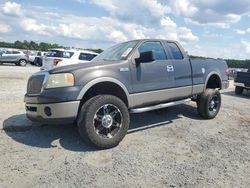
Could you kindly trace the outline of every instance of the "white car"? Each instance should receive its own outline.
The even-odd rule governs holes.
[[[80,63],[85,63],[90,61],[99,54],[91,51],[83,50],[74,50],[56,49],[51,49],[46,55],[43,60],[41,70],[45,70],[53,68],[57,66],[62,66]]]

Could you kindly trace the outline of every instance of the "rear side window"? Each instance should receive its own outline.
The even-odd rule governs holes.
[[[11,52],[14,54],[20,54],[20,52],[16,51]]]
[[[71,58],[73,56],[74,52],[64,51],[52,50],[48,52],[46,56],[49,57],[54,57],[67,58]]]
[[[84,53],[80,53],[79,58],[79,60],[83,60],[90,61],[95,57],[97,56],[93,54]]]
[[[163,47],[160,42],[146,42],[142,44],[138,49],[140,53],[149,51],[153,51],[155,59],[156,60],[166,60],[167,58],[165,51]]]
[[[178,46],[174,43],[170,42],[171,43],[167,43],[170,48],[172,54],[175,60],[176,59],[183,59],[183,55]]]

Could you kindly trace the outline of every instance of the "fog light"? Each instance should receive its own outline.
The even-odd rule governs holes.
[[[51,108],[50,107],[46,107],[45,106],[44,111],[47,116],[51,116],[52,115],[51,110]]]

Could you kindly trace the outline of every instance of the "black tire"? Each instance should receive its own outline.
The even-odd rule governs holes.
[[[200,116],[205,119],[211,119],[215,118],[219,111],[221,106],[221,95],[219,91],[214,89],[206,89],[206,91],[200,95],[198,100],[197,101],[197,109]]]
[[[243,93],[243,89],[245,88],[238,86],[236,86],[235,89],[235,94],[240,95]]]
[[[78,130],[82,138],[87,142],[96,146],[100,148],[111,148],[118,145],[123,138],[126,134],[129,127],[129,114],[127,106],[125,105],[123,101],[116,97],[111,95],[100,95],[94,97],[90,99],[82,106],[77,119],[77,124]],[[104,120],[108,119],[106,117],[110,118],[108,123]]]
[[[27,65],[27,61],[24,59],[20,59],[18,63],[19,66],[26,66]]]

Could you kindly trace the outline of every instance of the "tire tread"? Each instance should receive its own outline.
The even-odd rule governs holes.
[[[127,130],[129,126],[129,115],[127,107],[122,100],[117,97],[110,95],[98,95],[88,100],[81,108],[77,123],[78,130],[81,136],[84,140],[86,142],[89,144],[96,146],[100,148],[110,148],[115,146],[119,144],[119,143],[123,138],[126,134]],[[111,101],[111,103],[115,103],[119,105],[122,109],[120,109],[121,111],[123,117],[123,123],[121,133],[117,133],[120,134],[114,137],[113,137],[111,141],[109,140],[105,140],[104,142],[100,142],[100,141],[97,137],[96,133],[93,130],[93,118],[89,118],[93,116],[94,110],[95,109],[99,107],[102,101]]]

